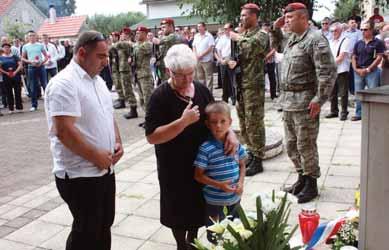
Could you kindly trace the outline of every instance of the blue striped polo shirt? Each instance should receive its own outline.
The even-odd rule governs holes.
[[[214,138],[203,143],[200,147],[196,158],[194,162],[195,166],[205,170],[205,175],[217,181],[224,181],[231,180],[233,185],[238,183],[240,170],[239,167],[239,160],[243,160],[246,156],[246,152],[243,146],[240,144],[238,150],[235,156],[228,156],[224,154],[224,145],[219,141]],[[228,206],[237,203],[241,197],[234,193],[227,193],[220,189],[206,184],[203,189],[203,194],[207,203],[213,205]]]

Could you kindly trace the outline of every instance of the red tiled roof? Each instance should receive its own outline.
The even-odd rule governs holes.
[[[85,22],[87,18],[86,14],[83,16],[73,16],[61,17],[57,17],[56,21],[54,24],[50,24],[49,19],[46,19],[39,29],[37,33],[40,35],[44,34],[48,34],[49,36],[54,38],[67,37],[77,36],[82,26]]]
[[[0,0],[0,16],[4,14],[8,9],[10,6],[14,1],[15,0]]]

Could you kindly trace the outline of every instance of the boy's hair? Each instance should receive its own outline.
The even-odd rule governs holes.
[[[206,118],[207,119],[209,118],[210,114],[217,113],[225,114],[229,116],[231,119],[231,112],[230,108],[226,102],[222,101],[214,101],[206,106],[205,110]]]

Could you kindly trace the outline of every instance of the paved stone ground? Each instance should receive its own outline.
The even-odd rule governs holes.
[[[17,114],[0,118],[0,163],[2,167],[0,174],[0,249],[5,250],[50,249],[55,250],[64,249],[71,222],[71,217],[66,205],[60,198],[50,173],[51,169],[51,162],[47,138],[47,129],[44,115],[41,111],[36,113]],[[112,250],[132,249],[147,250],[175,250],[174,240],[169,230],[159,223],[159,190],[153,148],[143,137],[143,131],[136,126],[141,119],[130,122],[118,118],[125,111],[121,110],[117,113],[119,124],[125,145],[125,154],[116,168],[117,191],[115,224],[112,229],[113,237]],[[334,219],[345,212],[342,211],[352,206],[355,188],[359,185],[360,165],[361,124],[357,122],[322,119],[320,133],[318,141],[322,176],[319,180],[320,190],[320,197],[312,203],[318,210],[323,220]],[[294,182],[297,177],[286,154],[283,153],[277,157],[264,162],[265,172],[253,177],[246,178],[242,205],[247,210],[255,210],[255,194],[260,191],[278,190],[283,186]],[[267,99],[266,108],[266,126],[269,126],[283,134],[281,115],[271,101]],[[301,206],[293,204],[290,223],[296,223]],[[322,116],[328,111],[328,103],[324,109]],[[234,114],[234,126],[237,126],[236,114]]]

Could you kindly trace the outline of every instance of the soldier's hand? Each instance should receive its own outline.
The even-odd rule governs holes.
[[[320,104],[319,104],[315,102],[312,102],[309,104],[310,116],[312,119],[316,118],[319,114],[321,110],[321,108]]]
[[[160,44],[160,40],[159,39],[154,37],[152,40],[153,44],[159,45]]]
[[[235,41],[239,40],[240,36],[239,34],[232,31],[230,31],[230,38],[234,41]]]
[[[156,58],[154,57],[153,56],[150,60],[150,65],[154,65],[156,62]]]
[[[132,62],[132,58],[130,57],[128,57],[128,64],[131,64]]]
[[[238,149],[239,145],[239,141],[235,133],[231,130],[227,134],[224,146],[224,151],[226,155],[233,156],[235,155]]]
[[[98,168],[102,170],[104,169],[108,169],[112,164],[112,154],[110,151],[104,150],[98,150],[95,157],[95,162],[94,162]]]
[[[273,25],[274,25],[274,28],[282,28],[284,26],[285,22],[285,16],[281,16],[283,17],[280,17],[275,21]]]
[[[191,102],[189,102],[189,103],[183,112],[181,118],[184,122],[186,126],[187,126],[196,122],[200,119],[200,115],[199,108],[197,105],[193,107],[192,108],[193,103]]]

